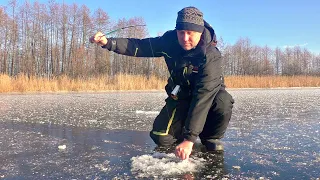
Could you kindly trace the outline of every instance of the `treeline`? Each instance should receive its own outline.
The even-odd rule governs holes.
[[[287,76],[298,75],[303,75],[320,76],[320,54],[317,55],[312,53],[306,48],[302,48],[298,46],[290,48],[288,47],[283,50],[278,47],[274,49],[269,48],[268,46],[262,47],[252,45],[250,39],[244,38],[237,41],[235,45],[224,45],[222,38],[219,44],[220,48],[223,53],[224,63],[224,71],[226,75],[283,75]]]
[[[116,37],[130,37],[141,38],[148,37],[148,32],[145,26],[136,26],[145,24],[143,17],[134,17],[130,19],[120,19],[114,22],[104,10],[98,9],[93,12],[85,5],[79,6],[76,4],[61,4],[57,3],[53,0],[49,0],[45,5],[38,2],[30,3],[26,1],[22,4],[18,4],[16,0],[10,0],[6,6],[0,6],[0,74],[6,74],[10,76],[16,76],[20,74],[29,76],[44,77],[50,78],[65,75],[72,78],[83,78],[83,79],[105,75],[111,77],[118,74],[143,75],[148,77],[155,76],[161,78],[166,78],[168,74],[164,61],[160,58],[143,58],[129,57],[116,54],[103,49],[95,45],[90,44],[89,39],[95,32],[101,31],[106,33],[119,28],[130,26],[134,26],[116,31],[109,36]],[[277,48],[273,50],[267,47],[252,46],[249,39],[241,39],[234,45],[228,45],[223,43],[222,37],[217,44],[223,53],[225,73],[227,75],[320,75],[320,56],[313,54],[306,49],[301,49],[300,47],[288,48],[284,50]]]
[[[24,74],[29,76],[46,77],[54,77],[62,75],[77,78],[82,78],[100,75],[113,75],[121,73],[126,74],[151,74],[166,75],[165,66],[161,60],[141,59],[122,56],[109,52],[89,42],[89,37],[98,31],[107,32],[120,28],[133,25],[141,25],[145,23],[142,17],[134,17],[130,19],[120,19],[115,22],[111,20],[108,14],[101,9],[91,12],[89,8],[84,5],[80,7],[76,4],[69,5],[65,4],[58,4],[52,0],[45,4],[35,2],[31,4],[27,1],[22,4],[17,4],[17,0],[11,0],[6,7],[0,7],[0,73],[15,76],[19,74]],[[133,37],[142,38],[147,36],[148,34],[145,26],[138,26],[117,31],[111,36],[122,37]],[[156,69],[154,73],[151,69]]]

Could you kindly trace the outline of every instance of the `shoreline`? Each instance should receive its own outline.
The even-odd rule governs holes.
[[[130,92],[135,93],[161,93],[161,92],[165,93],[165,90],[156,90],[152,89],[154,90],[108,90],[94,91],[90,90],[86,91],[36,91],[16,92],[4,92],[0,93],[0,95],[16,95],[35,94],[76,94],[95,93],[126,93]],[[316,89],[320,89],[320,87],[273,87],[271,88],[226,88],[227,91],[232,91],[251,90],[299,90]]]

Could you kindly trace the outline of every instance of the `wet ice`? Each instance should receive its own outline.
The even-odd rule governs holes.
[[[118,93],[85,93],[41,94],[0,94],[0,177],[9,179],[23,177],[27,179],[59,178],[66,179],[81,178],[96,179],[131,179],[137,176],[145,176],[142,166],[133,166],[133,162],[141,162],[141,157],[152,156],[155,146],[148,134],[152,127],[152,122],[164,104],[165,92],[142,92]],[[215,178],[220,179],[315,179],[320,177],[320,137],[319,133],[320,125],[320,89],[292,89],[229,90],[235,100],[233,116],[223,141],[225,148],[224,155],[217,155],[207,158],[202,167],[192,172],[195,179]],[[59,145],[67,145],[63,151],[59,150]],[[172,172],[171,178],[182,178]],[[201,155],[197,154],[193,158],[201,158]],[[162,179],[162,175],[158,174],[156,178]],[[131,161],[134,156],[139,161]],[[156,165],[151,163],[150,167]]]

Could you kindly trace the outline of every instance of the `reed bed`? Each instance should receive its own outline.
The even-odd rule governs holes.
[[[226,84],[228,88],[268,88],[289,87],[320,87],[320,77],[312,76],[229,76],[225,77],[225,84]]]
[[[73,79],[66,76],[61,76],[53,78],[30,77],[23,75],[12,77],[2,74],[0,77],[0,93],[15,92],[59,92],[82,91],[99,91],[144,90],[163,90],[167,80],[160,79],[154,76],[148,78],[144,76],[120,74],[112,77],[102,76],[85,79]],[[289,87],[320,87],[320,77],[310,76],[227,76],[225,79],[225,83],[228,88],[266,88]]]

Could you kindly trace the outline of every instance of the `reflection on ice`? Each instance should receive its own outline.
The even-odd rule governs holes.
[[[144,155],[131,158],[132,163],[132,167],[131,171],[135,174],[136,173],[138,174],[137,177],[152,177],[174,175],[178,175],[188,173],[196,172],[203,168],[205,163],[205,159],[196,157],[190,157],[189,159],[185,160],[181,160],[176,157],[173,153],[168,153],[170,154],[155,152],[154,154],[150,155]]]
[[[159,111],[146,111],[138,110],[137,109],[136,114],[159,114]]]

